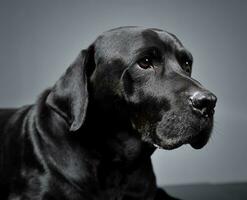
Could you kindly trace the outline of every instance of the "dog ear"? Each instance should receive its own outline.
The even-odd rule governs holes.
[[[88,50],[82,50],[76,59],[69,67],[59,80],[55,84],[48,96],[47,95],[46,104],[67,120],[70,126],[70,131],[77,131],[82,125],[85,119],[88,103],[88,74],[87,72],[89,67],[92,68],[95,66],[90,66],[90,53],[93,53],[90,47]]]

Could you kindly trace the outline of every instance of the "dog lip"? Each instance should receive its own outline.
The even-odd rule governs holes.
[[[191,142],[188,144],[190,144],[192,148],[196,149],[200,149],[204,147],[206,144],[207,143],[203,144],[205,143]]]
[[[167,150],[172,150],[177,148],[183,145],[183,144],[187,144],[186,143],[185,141],[181,141],[173,144],[158,144],[154,142],[152,142],[152,144],[155,148]]]
[[[192,148],[196,149],[200,149],[204,147],[207,143],[209,139],[210,135],[210,132],[206,131],[200,131],[202,132],[198,133],[198,135],[194,136],[189,143],[190,144]]]

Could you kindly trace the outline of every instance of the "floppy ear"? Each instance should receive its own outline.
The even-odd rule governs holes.
[[[69,67],[59,80],[55,84],[48,96],[46,100],[46,104],[67,120],[70,126],[70,131],[75,131],[79,129],[82,125],[85,119],[88,103],[88,84],[87,71],[89,59],[89,50],[82,50],[76,59]]]

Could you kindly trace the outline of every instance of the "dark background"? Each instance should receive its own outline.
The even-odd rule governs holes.
[[[155,27],[167,30],[177,35],[194,56],[194,69],[193,76],[201,82],[218,96],[218,101],[216,112],[214,133],[208,145],[203,149],[198,151],[193,149],[188,145],[172,151],[157,151],[153,156],[154,168],[156,172],[158,183],[164,185],[198,183],[222,183],[247,181],[247,135],[246,131],[247,115],[247,88],[246,80],[247,74],[247,21],[247,1],[234,0],[230,1],[170,0],[136,1],[132,0],[116,1],[98,1],[92,0],[88,1],[70,0],[65,1],[59,0],[35,0],[7,1],[0,0],[0,107],[10,107],[33,103],[41,91],[47,87],[52,86],[67,67],[74,59],[81,49],[85,48],[102,32],[111,28],[127,25],[136,25],[148,27]]]

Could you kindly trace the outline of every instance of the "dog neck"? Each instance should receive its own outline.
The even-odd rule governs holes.
[[[44,138],[49,137],[49,142],[53,141],[52,148],[61,148],[66,147],[65,152],[68,148],[72,151],[91,152],[89,156],[102,161],[107,165],[110,163],[131,169],[132,166],[139,166],[135,163],[139,163],[143,160],[149,159],[151,154],[156,150],[153,146],[142,141],[140,134],[133,130],[130,123],[125,115],[122,115],[114,109],[107,109],[107,111],[93,101],[89,104],[85,121],[82,127],[77,132],[69,132],[69,125],[64,118],[44,104],[46,92],[37,104],[38,113],[39,118],[35,119],[38,126],[43,128],[42,133],[47,133]],[[47,126],[50,120],[54,122],[53,126]]]
[[[141,140],[141,135],[136,131],[132,127],[127,115],[125,113],[121,113],[116,109],[112,106],[104,107],[108,105],[101,106],[95,102],[91,101],[88,108],[87,113],[87,117],[83,126],[81,129],[79,134],[82,135],[83,141],[87,141],[83,145],[88,145],[96,149],[110,161],[118,163],[124,163],[128,165],[132,165],[132,163],[139,161],[143,159],[148,159],[155,149],[152,145],[146,143]]]

